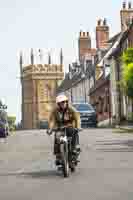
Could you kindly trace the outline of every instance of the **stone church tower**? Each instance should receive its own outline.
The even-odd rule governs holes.
[[[22,114],[22,125],[23,129],[35,129],[39,127],[39,123],[44,120],[47,120],[50,111],[55,102],[56,94],[57,87],[59,86],[64,77],[63,60],[62,50],[61,49],[60,59],[60,63],[59,65],[53,64],[48,60],[48,64],[35,64],[34,61],[34,56],[33,49],[31,49],[31,54],[30,56],[31,60],[31,64],[26,66],[23,66],[23,57],[21,52],[20,57],[20,71],[21,75],[22,97],[22,108],[21,106]],[[49,58],[50,60],[50,55]]]

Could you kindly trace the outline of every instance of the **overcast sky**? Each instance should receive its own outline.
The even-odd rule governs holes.
[[[43,48],[45,59],[47,63],[47,52],[50,51],[53,57],[53,62],[58,63],[59,61],[59,56],[60,48],[63,48],[64,62],[66,69],[68,64],[72,62],[77,59],[78,51],[77,39],[79,35],[79,30],[88,31],[91,33],[93,44],[95,44],[95,28],[97,19],[106,17],[110,28],[110,36],[120,31],[120,14],[119,12],[122,6],[122,0],[94,0],[92,1],[86,0],[20,0],[0,0],[0,98],[4,98],[7,105],[9,114],[16,115],[18,122],[21,118],[21,87],[19,77],[19,70],[18,55],[20,49],[26,49],[25,52],[27,52],[31,47],[36,48]]]

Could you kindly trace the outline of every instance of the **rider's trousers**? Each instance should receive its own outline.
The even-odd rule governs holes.
[[[75,145],[79,145],[79,135],[77,130],[72,128],[67,127],[69,128],[66,129],[66,133],[67,137],[72,137],[72,147],[73,149],[77,146]],[[55,133],[54,142],[54,154],[56,154],[60,153],[60,151],[58,143],[58,139],[61,135],[61,132],[60,131]]]

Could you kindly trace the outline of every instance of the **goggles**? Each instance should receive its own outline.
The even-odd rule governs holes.
[[[62,101],[57,104],[61,105],[59,104],[65,104],[66,103],[67,105],[68,101]]]

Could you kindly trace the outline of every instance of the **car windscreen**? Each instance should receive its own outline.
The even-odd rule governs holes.
[[[95,111],[94,110],[92,106],[88,104],[74,104],[73,106],[79,111],[89,111],[87,110],[91,111]]]

